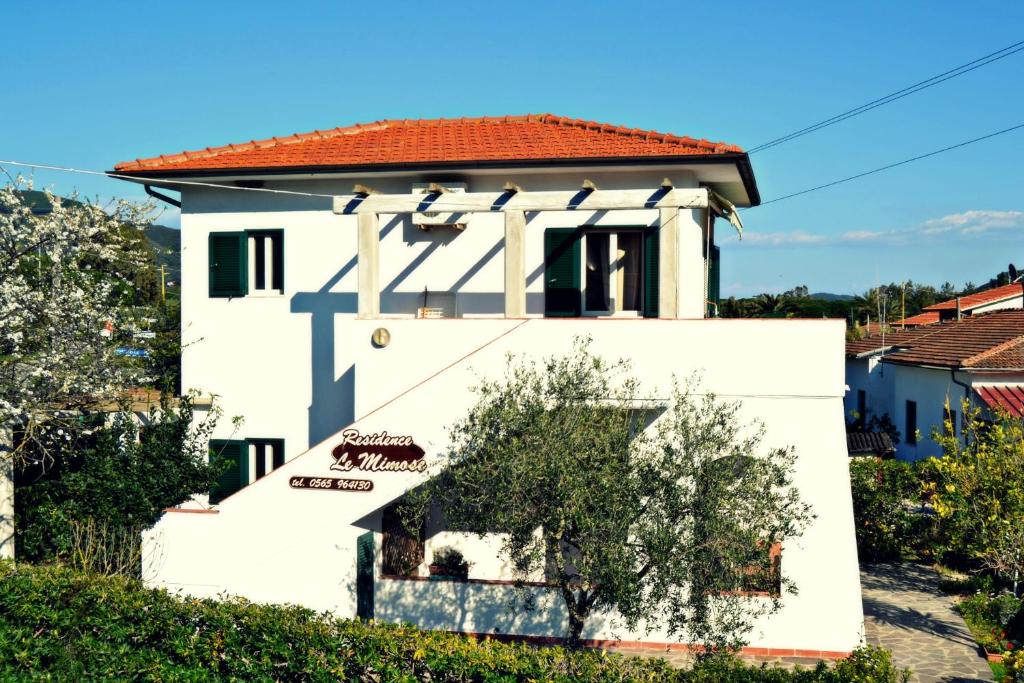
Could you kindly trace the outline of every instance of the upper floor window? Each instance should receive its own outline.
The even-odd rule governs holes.
[[[658,317],[658,232],[656,228],[587,228],[550,228],[545,231],[545,315],[551,317],[577,317],[583,315],[608,315],[631,312],[648,317]]]
[[[283,230],[277,229],[222,232],[214,232],[209,235],[209,296],[214,297],[236,297],[251,294],[284,293],[284,273]]]

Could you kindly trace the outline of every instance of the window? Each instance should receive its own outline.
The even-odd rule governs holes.
[[[283,257],[283,230],[262,230],[260,231],[248,231],[247,235],[250,249],[249,286],[251,293],[283,293],[284,288]]]
[[[271,471],[284,464],[284,439],[248,439],[250,461],[252,465],[253,480],[259,479]]]
[[[425,527],[421,526],[418,533],[411,532],[406,527],[400,513],[399,504],[395,503],[385,508],[382,513],[382,574],[394,576],[416,576],[418,567],[424,561],[425,543]]]
[[[209,297],[228,298],[257,294],[284,293],[284,270],[283,231],[278,229],[225,232],[214,232],[209,234]]]
[[[258,438],[242,440],[211,440],[209,444],[210,463],[223,468],[214,487],[210,490],[209,499],[210,504],[216,504],[285,463],[284,439]]]
[[[550,228],[545,233],[545,315],[551,317],[576,317],[583,314],[606,315],[631,312],[650,317],[657,317],[658,279],[658,230],[649,228],[588,228]]]
[[[912,446],[917,444],[917,406],[915,401],[906,400],[905,413],[905,433],[906,443]]]

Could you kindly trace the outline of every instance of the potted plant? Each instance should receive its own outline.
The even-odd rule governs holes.
[[[468,576],[469,564],[459,550],[449,546],[444,546],[436,550],[433,554],[433,560],[429,567],[430,576],[452,578],[462,580],[466,580]]]

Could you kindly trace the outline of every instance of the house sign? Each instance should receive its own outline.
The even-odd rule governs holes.
[[[372,434],[361,434],[357,429],[347,429],[342,432],[342,442],[331,451],[335,461],[329,469],[336,471],[347,472],[355,471],[377,473],[400,472],[425,472],[427,463],[424,458],[425,454],[422,448],[415,444],[411,436],[393,436],[384,431]]]

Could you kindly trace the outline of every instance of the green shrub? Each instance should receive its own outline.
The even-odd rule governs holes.
[[[908,506],[919,498],[919,484],[913,466],[906,462],[873,458],[852,458],[850,462],[850,474],[858,551],[861,559],[868,562],[875,562],[898,558],[909,548],[916,534],[915,516]]]
[[[978,643],[990,652],[997,653],[1019,648],[1024,641],[1024,614],[1021,600],[1009,594],[995,595],[979,594],[961,600],[956,608],[964,619]]]
[[[716,656],[697,665],[691,672],[673,668],[662,660],[634,658],[591,650],[574,650],[474,639],[442,632],[421,631],[412,627],[336,619],[300,607],[259,605],[240,600],[217,601],[175,598],[164,591],[147,589],[132,578],[79,573],[61,567],[0,564],[0,680],[52,678],[58,680],[217,681],[225,680],[284,681],[476,682],[497,683],[520,681],[661,681],[684,683],[826,682],[869,681],[892,683],[902,680],[885,651],[867,647],[833,666],[795,672],[746,665],[728,656]]]
[[[207,492],[219,473],[205,462],[209,433],[216,421],[216,412],[194,424],[191,400],[182,398],[178,410],[163,409],[150,412],[149,423],[141,432],[127,415],[117,413],[108,425],[102,426],[102,415],[83,422],[78,432],[57,434],[58,443],[44,445],[26,454],[18,473],[16,503],[16,546],[20,557],[30,561],[39,561],[71,554],[75,549],[75,521],[112,530],[136,530],[152,526],[166,507],[179,504],[197,494]]]

